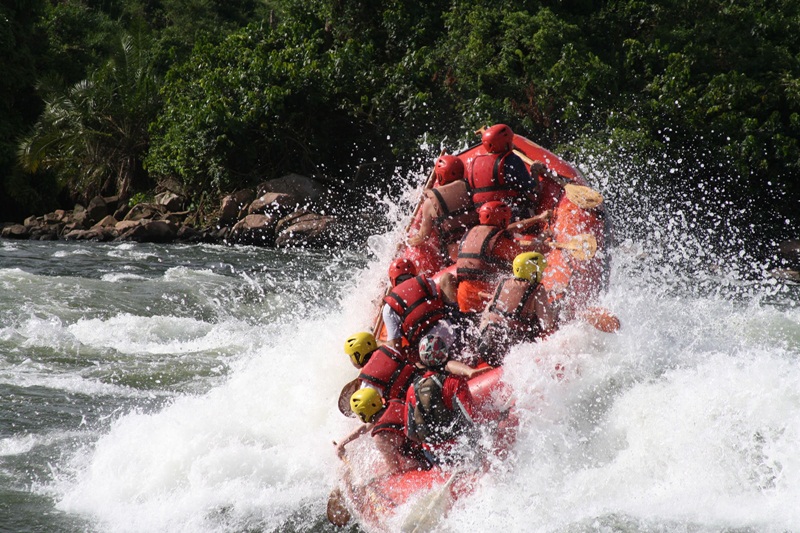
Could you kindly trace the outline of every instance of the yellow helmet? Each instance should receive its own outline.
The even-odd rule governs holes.
[[[359,367],[363,366],[366,362],[368,355],[377,348],[377,343],[373,335],[367,332],[360,332],[351,336],[345,341],[344,350],[355,366]]]
[[[547,265],[545,258],[541,253],[535,252],[526,252],[518,255],[514,260],[512,267],[514,277],[527,280],[531,282],[540,282],[544,271]]]
[[[364,387],[353,393],[350,399],[350,405],[353,412],[365,423],[371,422],[373,418],[383,407],[382,397],[374,388],[368,387]]]

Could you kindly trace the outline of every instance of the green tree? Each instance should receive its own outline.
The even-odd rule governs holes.
[[[41,103],[35,93],[38,63],[44,54],[43,47],[44,35],[36,28],[36,21],[45,11],[45,2],[37,0],[0,4],[0,87],[0,211],[5,219],[14,219],[27,214],[26,206],[41,209],[52,206],[37,189],[47,192],[48,188],[46,182],[29,180],[16,164],[16,150],[19,137],[35,119],[41,109]],[[54,195],[48,199],[54,200]]]
[[[210,44],[198,46],[189,62],[171,69],[163,88],[164,108],[153,128],[153,143],[146,161],[148,169],[155,174],[178,176],[195,195],[207,191],[216,194],[290,171],[302,172],[314,176],[329,176],[365,154],[354,144],[365,137],[364,124],[354,124],[341,102],[354,100],[336,81],[349,78],[344,87],[352,86],[360,71],[352,64],[364,58],[356,46],[336,51],[329,49],[323,21],[313,16],[304,21],[286,20],[273,27],[263,24],[253,24],[231,35],[218,46]],[[373,154],[379,150],[373,145]]]
[[[86,198],[98,194],[117,194],[126,199],[135,187],[141,187],[146,177],[142,169],[141,161],[149,142],[147,127],[158,109],[158,80],[153,74],[146,35],[142,33],[121,36],[111,59],[87,79],[72,85],[65,93],[60,89],[50,89],[43,112],[30,135],[20,145],[19,154],[21,163],[28,172],[47,170],[55,173],[60,183],[66,186],[73,196]]]

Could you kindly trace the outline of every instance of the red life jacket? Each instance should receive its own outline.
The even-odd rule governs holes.
[[[387,399],[399,398],[404,399],[408,387],[418,371],[415,367],[407,362],[400,352],[384,345],[376,349],[363,367],[358,377],[362,381],[379,388],[383,391],[383,397]]]
[[[401,320],[401,328],[404,336],[411,345],[415,346],[426,331],[445,316],[445,304],[436,291],[431,288],[427,278],[420,276],[416,276],[397,285],[383,300],[397,313]]]
[[[531,339],[541,334],[541,325],[535,311],[535,306],[526,306],[530,299],[534,297],[539,284],[512,277],[499,284],[492,299],[487,306],[485,320],[492,324],[505,325],[511,331]]]
[[[415,459],[419,464],[419,468],[426,470],[431,466],[424,454],[423,449],[420,444],[408,438],[405,432],[405,423],[404,419],[405,409],[405,401],[400,399],[393,399],[388,401],[384,410],[377,421],[371,432],[373,437],[383,432],[400,434],[403,438],[402,444],[398,450],[403,455]]]
[[[474,280],[487,281],[504,268],[508,268],[508,262],[491,254],[503,230],[494,226],[480,225],[473,228],[468,232],[459,246],[458,257],[456,263],[458,280]]]
[[[433,203],[437,217],[434,221],[434,225],[439,231],[440,243],[445,244],[458,242],[469,229],[478,223],[478,216],[473,204],[468,183],[464,180],[459,180],[425,191],[425,193]]]
[[[476,208],[489,201],[505,201],[511,206],[511,199],[519,197],[519,192],[513,189],[507,184],[504,169],[505,158],[514,152],[509,151],[504,153],[490,153],[478,155],[471,160],[467,173],[468,182],[471,189],[473,202]]]
[[[372,436],[385,431],[398,433],[405,436],[404,414],[405,404],[404,398],[402,399],[395,398],[388,401],[383,413],[377,421],[371,432]]]
[[[466,432],[474,425],[455,404],[455,399],[452,403],[452,409],[446,408],[444,396],[444,383],[447,376],[433,372],[428,372],[423,376],[416,380],[408,392],[406,399],[405,430],[408,438],[416,442],[433,445],[437,445],[454,440]]]

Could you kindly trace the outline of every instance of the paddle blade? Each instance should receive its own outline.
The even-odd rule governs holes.
[[[356,416],[352,411],[350,405],[350,398],[354,392],[358,390],[360,386],[360,380],[356,378],[344,386],[341,391],[338,401],[338,408],[343,415],[353,418]]]
[[[421,499],[410,511],[406,516],[401,528],[402,533],[423,533],[433,531],[443,516],[449,509],[452,503],[450,488],[455,477],[454,474],[445,484],[432,491],[428,496]]]
[[[602,307],[591,307],[586,309],[582,315],[583,319],[600,331],[611,333],[617,332],[620,328],[620,323],[619,318],[608,310]]]
[[[595,190],[585,186],[570,184],[564,185],[565,194],[570,201],[577,206],[583,209],[593,209],[600,205],[604,201],[602,194]]]
[[[562,249],[569,250],[574,258],[580,260],[586,260],[591,259],[596,255],[597,249],[597,242],[595,236],[591,234],[581,234],[575,236],[564,242],[552,242],[551,246]]]
[[[344,527],[350,521],[351,515],[345,504],[345,499],[340,489],[336,488],[330,494],[327,506],[327,517],[330,523],[337,527]]]

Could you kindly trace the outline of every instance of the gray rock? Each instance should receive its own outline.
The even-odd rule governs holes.
[[[160,218],[166,211],[165,207],[160,205],[147,203],[141,203],[132,207],[123,220],[130,220],[134,221],[147,219],[151,220]]]
[[[167,211],[174,212],[182,210],[185,204],[185,198],[182,197],[170,191],[165,191],[155,196],[155,204],[164,206]]]
[[[5,238],[14,239],[25,239],[29,238],[30,232],[30,228],[24,225],[20,224],[15,224],[3,228],[1,235]]]
[[[299,202],[295,196],[283,193],[266,193],[252,202],[248,208],[248,214],[266,214],[276,216],[279,218],[287,215],[297,209]]]
[[[150,220],[148,221],[143,221],[139,224],[125,231],[118,236],[116,240],[121,241],[125,241],[129,240],[139,242],[166,243],[174,241],[178,232],[178,227],[174,224],[167,221],[159,220]]]
[[[308,177],[296,174],[289,174],[282,177],[264,182],[257,187],[260,197],[267,193],[281,193],[308,200],[314,202],[328,194],[328,188],[316,181]]]
[[[281,220],[276,231],[276,237],[275,246],[280,247],[304,247],[308,246],[319,247],[338,244],[337,234],[339,226],[335,217],[320,215],[315,213],[299,212]]]
[[[118,222],[112,215],[108,215],[93,225],[91,229],[95,229],[109,227],[115,227]]]
[[[96,196],[90,201],[86,211],[88,220],[90,224],[94,224],[110,213],[105,199],[100,196]]]
[[[246,214],[247,207],[252,203],[255,198],[255,192],[249,189],[244,189],[227,196],[222,200],[219,217],[220,223],[225,225],[234,223]]]
[[[269,215],[259,214],[252,214],[246,216],[235,224],[232,229],[228,238],[229,242],[236,244],[247,244],[265,246],[270,246],[274,245],[275,239],[275,232],[276,218]]]

